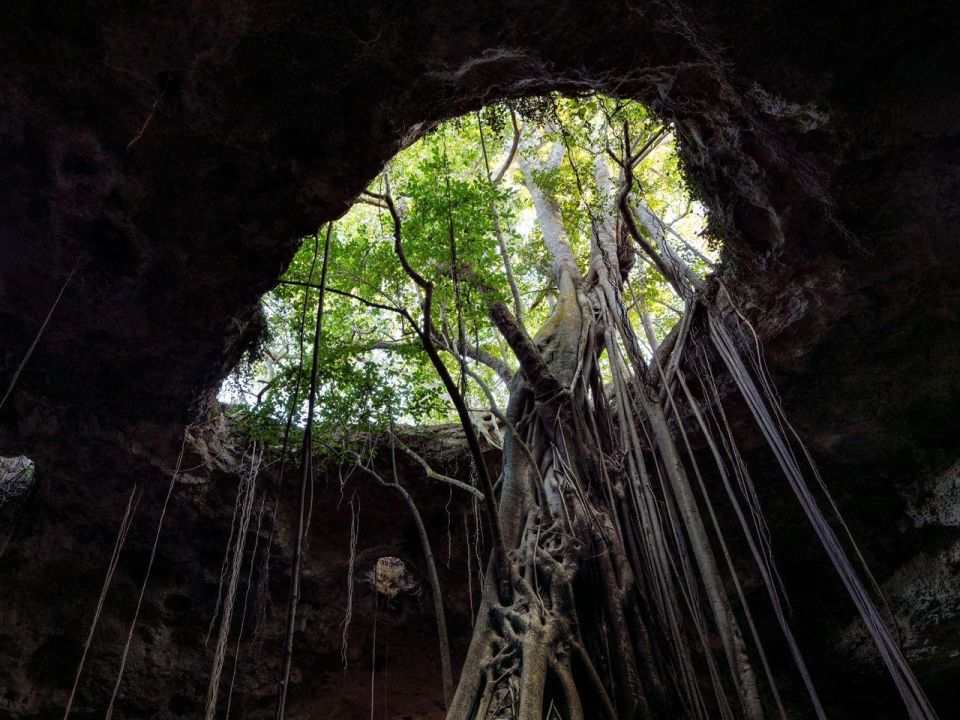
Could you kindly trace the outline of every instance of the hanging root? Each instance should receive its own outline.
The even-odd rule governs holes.
[[[67,720],[72,708],[73,703],[85,662],[102,610],[110,586],[137,507],[141,496],[137,493],[138,487],[135,483],[131,491],[130,497],[121,523],[95,610],[89,631],[83,647],[83,651],[76,672],[74,682],[66,706],[63,720]]]
[[[224,552],[218,584],[218,592],[214,609],[204,641],[204,648],[208,645],[219,615],[223,598],[223,593],[227,578],[231,552],[235,545],[234,538],[236,530],[236,522],[241,510],[242,501],[244,497],[243,488],[245,478],[241,476],[232,516],[230,530]]]
[[[265,491],[261,496],[261,502],[257,517],[257,525],[253,535],[255,540],[248,570],[244,599],[233,661],[233,665],[224,718],[229,719],[241,648],[246,623],[249,600],[252,584],[254,567],[257,557],[266,498]]]
[[[25,353],[23,358],[14,373],[4,394],[0,400],[0,409],[2,409],[12,392],[21,373],[31,357],[43,334],[50,320],[59,304],[64,293],[71,281],[79,266],[80,262],[79,257],[66,278],[32,342]]]
[[[215,650],[214,661],[208,688],[205,715],[206,720],[215,719],[221,677],[232,621],[236,593],[252,511],[256,487],[256,480],[262,458],[262,451],[259,457],[255,445],[251,454],[249,471],[244,478],[238,491],[238,495],[242,496],[240,520],[237,535],[236,544],[233,550],[229,582],[225,596],[217,644]]]
[[[116,699],[122,680],[130,647],[155,558],[161,532],[171,496],[181,469],[189,427],[184,430],[183,438],[176,466],[172,475],[162,507],[144,578],[121,656],[120,664],[117,677],[105,715],[105,720],[111,720]]]
[[[535,338],[522,325],[522,306],[514,292],[515,317],[503,300],[489,299],[489,318],[512,351],[520,368],[510,383],[510,401],[505,415],[502,481],[495,487],[487,474],[464,398],[465,356],[455,245],[451,226],[451,259],[458,320],[455,342],[447,332],[433,329],[433,283],[412,268],[403,251],[401,218],[390,195],[367,194],[388,209],[394,222],[394,251],[408,277],[417,285],[423,320],[416,320],[406,310],[373,304],[403,316],[419,339],[454,403],[475,461],[493,552],[481,585],[481,604],[456,694],[448,705],[448,720],[632,720],[659,716],[684,720],[763,720],[767,698],[782,719],[787,714],[688,430],[691,422],[700,428],[818,719],[826,717],[788,622],[789,604],[774,561],[770,535],[748,472],[720,402],[699,335],[703,329],[738,388],[872,635],[913,720],[935,720],[935,715],[803,477],[789,437],[800,440],[787,422],[763,363],[758,340],[756,356],[748,356],[755,378],[717,311],[715,283],[705,283],[669,243],[671,235],[683,241],[639,195],[632,171],[664,132],[658,130],[636,153],[624,122],[620,187],[617,189],[601,152],[594,168],[597,202],[588,202],[559,113],[560,141],[555,142],[550,160],[537,169],[534,149],[519,158],[553,273],[556,302]],[[637,253],[668,282],[684,305],[674,330],[660,343],[642,306],[627,307],[622,295]],[[577,265],[559,203],[535,180],[537,172],[553,170],[566,156],[588,213],[591,247],[585,272]],[[413,499],[395,482],[379,481],[403,494],[418,524],[437,603],[438,630],[443,628],[435,568]],[[459,388],[438,356],[438,347],[461,361]],[[700,407],[687,379],[698,372],[707,407]],[[638,313],[650,348],[643,349],[630,312]],[[821,482],[809,454],[803,451],[816,479]],[[441,348],[433,338],[448,335]]]
[[[341,656],[344,672],[346,673],[348,665],[348,638],[349,628],[352,617],[354,582],[354,574],[359,527],[360,503],[359,499],[355,496],[350,500],[351,518],[347,588],[347,602],[344,619],[341,623],[343,627],[342,639]],[[356,507],[353,506],[356,499]]]
[[[839,540],[820,509],[816,500],[806,483],[790,444],[770,409],[771,398],[769,392],[765,395],[757,386],[739,354],[736,346],[721,318],[712,312],[709,317],[710,339],[734,380],[806,515],[852,599],[877,647],[912,720],[933,720],[936,715],[892,635],[853,567]]]

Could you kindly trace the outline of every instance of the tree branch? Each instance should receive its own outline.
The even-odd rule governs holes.
[[[507,569],[507,558],[493,486],[468,408],[457,386],[439,355],[435,344],[432,317],[432,303],[433,283],[418,273],[409,262],[403,250],[401,220],[389,191],[389,182],[386,181],[386,194],[378,197],[387,204],[394,222],[394,250],[405,272],[424,292],[422,329],[415,322],[411,323],[420,336],[421,342],[455,407],[483,489],[485,506],[495,551],[495,561],[501,593],[506,597],[510,591]]]
[[[328,272],[333,223],[329,223],[327,229],[319,290],[312,354],[312,363],[308,399],[308,410],[304,432],[301,462],[302,467],[297,536],[294,550],[290,597],[287,617],[284,655],[276,713],[277,720],[283,720],[292,661],[295,621],[301,586],[301,574],[304,542],[307,531],[307,498],[312,466],[312,429],[316,402],[318,378],[319,356],[325,295],[324,291]]]
[[[558,286],[562,284],[564,274],[568,274],[571,280],[575,281],[580,278],[580,271],[565,231],[559,207],[545,195],[534,179],[532,165],[521,157],[519,161],[524,175],[525,184],[533,202],[547,252],[551,258]],[[542,169],[548,171],[555,169],[563,157],[563,144],[557,141],[552,148],[550,158]]]
[[[491,199],[490,208],[499,251],[504,265],[504,269],[513,298],[516,316],[519,322],[523,324],[523,308],[517,283],[514,275],[508,247],[503,233],[498,210],[495,201]],[[487,176],[492,186],[496,185],[503,177],[506,171],[516,155],[521,135],[515,114],[511,109],[511,117],[514,129],[514,133],[510,150],[508,156],[503,165],[494,177],[492,178],[479,113],[477,114],[478,126]]]
[[[492,320],[513,350],[528,382],[539,400],[547,401],[555,399],[562,389],[558,380],[553,376],[539,350],[524,329],[518,324],[502,301],[498,301],[489,306],[489,313]]]
[[[394,306],[387,305],[375,302],[349,292],[340,290],[332,287],[326,287],[325,291],[340,296],[355,300],[368,307],[388,311],[402,316],[406,318],[414,324],[412,318],[406,309]],[[302,281],[290,280],[280,280],[278,284],[307,287],[307,288],[320,289],[320,286],[316,284]]]
[[[514,372],[506,362],[492,354],[465,341],[462,348],[455,344],[444,334],[436,333],[434,338],[439,341],[441,349],[455,355],[460,353],[492,369],[508,387],[513,380]]]
[[[472,486],[459,480],[437,472],[428,464],[424,458],[410,448],[397,437],[395,433],[392,433],[393,439],[401,450],[419,464],[429,478],[443,482],[471,494],[478,499],[482,501],[484,498],[484,494]]]
[[[514,130],[510,148],[507,156],[503,163],[496,173],[491,178],[494,183],[500,182],[512,163],[516,155],[519,145],[521,134],[521,129],[517,122],[516,116],[512,108],[510,112],[513,129]],[[489,165],[487,171],[489,177]]]

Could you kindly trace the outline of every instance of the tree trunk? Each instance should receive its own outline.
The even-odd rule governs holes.
[[[744,716],[753,720],[763,717],[757,685],[690,483],[666,421],[658,386],[652,382],[622,299],[623,264],[633,259],[618,251],[615,203],[607,216],[596,219],[588,274],[581,277],[559,218],[559,208],[536,185],[532,166],[521,162],[556,276],[558,302],[533,341],[501,302],[491,307],[491,316],[518,358],[521,369],[511,386],[499,511],[512,594],[498,597],[489,574],[474,636],[448,718],[483,720],[624,720],[641,717],[734,718],[729,695],[738,700]],[[730,676],[723,672],[709,640],[716,631]],[[605,352],[615,382],[605,388],[600,361]],[[612,190],[612,184],[597,163],[598,188]],[[709,614],[700,608],[696,597],[705,593]]]

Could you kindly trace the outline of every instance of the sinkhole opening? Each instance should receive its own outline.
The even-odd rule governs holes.
[[[759,336],[715,271],[722,249],[686,179],[673,127],[636,102],[596,95],[574,98],[554,95],[495,105],[445,122],[396,155],[343,216],[305,239],[275,289],[262,298],[268,332],[221,389],[228,416],[252,442],[251,479],[267,448],[279,448],[283,461],[300,444],[300,500],[286,636],[291,648],[316,468],[334,467],[343,499],[351,478],[361,476],[407,509],[421,549],[436,621],[443,696],[450,717],[488,716],[493,704],[535,697],[536,717],[582,717],[583,699],[605,708],[603,717],[731,717],[762,718],[767,707],[788,716],[778,684],[786,671],[816,717],[826,716],[791,620],[788,595],[772,549],[771,530],[737,436],[739,418],[751,418],[857,610],[911,718],[936,717],[881,610],[882,594],[802,440],[788,420],[764,360]],[[431,547],[437,524],[424,522],[411,477],[401,477],[399,460],[472,503],[475,545],[489,548],[489,567],[476,552],[478,613],[455,695],[441,578]],[[461,476],[445,475],[406,442],[412,425],[440,437],[443,423],[456,424],[467,465]],[[380,595],[399,594],[407,579],[393,553],[377,566]],[[360,496],[352,494],[347,619],[351,614]],[[746,595],[750,585],[763,588],[769,603],[757,624]],[[488,465],[484,445],[499,450],[499,472]],[[741,580],[738,558],[751,558],[755,571]],[[777,647],[778,662],[769,662],[766,647]]]
[[[497,423],[490,406],[507,405],[510,382],[520,366],[502,329],[490,314],[498,300],[532,339],[551,322],[562,291],[558,267],[571,264],[580,284],[594,283],[602,262],[622,278],[626,320],[635,330],[648,360],[684,315],[684,300],[643,247],[644,243],[664,262],[701,277],[711,274],[720,255],[721,241],[709,232],[707,211],[687,186],[674,127],[638,102],[596,95],[573,98],[553,95],[499,103],[445,122],[397,154],[343,217],[304,239],[277,287],[261,298],[267,329],[255,348],[223,383],[219,397],[229,414],[268,437],[280,433],[292,408],[295,427],[302,428],[306,418],[319,285],[325,285],[314,427],[320,436],[381,430],[393,422],[418,426],[457,422],[456,408],[424,349],[417,325],[422,326],[424,287],[407,269],[431,285],[432,339],[483,433]],[[617,258],[596,251],[598,236],[611,238]],[[322,280],[327,231],[331,238],[327,278]],[[621,210],[622,193],[634,227],[628,227]],[[399,225],[403,258],[397,252],[395,219]]]

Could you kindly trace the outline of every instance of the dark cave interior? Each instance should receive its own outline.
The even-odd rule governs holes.
[[[503,98],[591,91],[638,99],[675,124],[691,185],[710,210],[725,243],[725,280],[758,330],[788,413],[810,448],[890,599],[904,636],[906,654],[944,719],[960,706],[960,261],[960,87],[952,71],[960,41],[960,13],[946,4],[715,2],[365,2],[333,4],[231,0],[220,3],[7,3],[0,30],[0,383],[5,389],[68,276],[61,302],[0,414],[0,455],[37,461],[32,492],[0,509],[0,718],[60,718],[132,479],[144,481],[143,522],[133,528],[75,706],[75,717],[101,716],[169,477],[187,424],[193,424],[182,481],[162,538],[116,715],[126,718],[192,718],[201,712],[211,650],[202,642],[214,604],[237,472],[235,449],[208,413],[218,386],[260,331],[259,296],[275,285],[304,235],[341,214],[389,158],[436,123]],[[368,717],[370,669],[387,678],[390,717],[443,718],[428,601],[413,598],[379,610],[387,643],[371,655],[370,641],[359,642],[346,675],[339,656],[351,511],[330,486],[322,525],[310,546],[288,717]],[[783,489],[772,481],[761,486],[787,580],[798,587],[794,608],[833,718],[901,717],[892,691],[852,627],[853,613]],[[414,531],[387,499],[363,487],[362,565],[396,554],[418,573]],[[452,507],[449,526],[452,563],[443,569],[454,652],[462,663],[472,619],[464,572],[463,507]],[[271,716],[278,658],[264,645],[240,671],[246,717]],[[447,547],[447,498],[414,465],[404,468],[439,547]],[[450,474],[461,473],[462,445],[454,430],[410,439]],[[277,573],[264,610],[270,632],[279,635],[288,587]],[[373,624],[374,595],[360,588],[353,621],[361,635]],[[278,520],[277,562],[289,568],[293,511]],[[770,463],[757,441],[752,460],[761,479]]]

